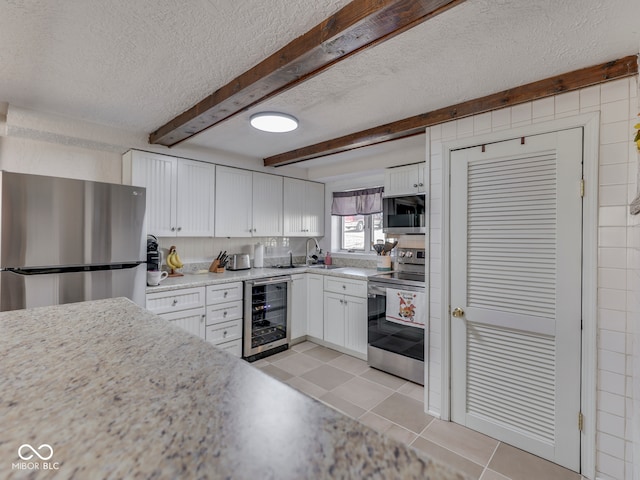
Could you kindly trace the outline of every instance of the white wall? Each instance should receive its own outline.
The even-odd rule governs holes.
[[[0,136],[0,170],[15,172],[36,174],[114,183],[121,183],[122,173],[122,156],[117,153],[93,150],[24,138],[8,137]]]
[[[598,310],[597,331],[598,335],[597,422],[597,469],[599,479],[632,479],[632,331],[633,319],[638,320],[638,300],[631,288],[638,289],[640,218],[629,216],[628,205],[637,190],[638,159],[631,138],[638,108],[638,76],[610,82],[576,91],[435,126],[430,128],[430,166],[431,186],[429,250],[430,254],[430,323],[428,409],[435,413],[441,412],[441,321],[440,317],[441,277],[437,267],[441,260],[442,196],[441,175],[443,142],[532,124],[594,111],[600,111],[598,257]]]

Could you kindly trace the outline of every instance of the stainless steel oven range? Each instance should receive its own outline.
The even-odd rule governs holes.
[[[290,342],[290,325],[291,307],[290,288],[292,281],[290,276],[278,276],[245,282],[244,303],[244,335],[243,356],[246,360],[251,362],[287,349]]]
[[[368,365],[406,379],[424,386],[424,351],[426,312],[425,253],[425,249],[416,249],[400,248],[396,255],[396,268],[394,272],[369,277],[367,310],[368,320]]]

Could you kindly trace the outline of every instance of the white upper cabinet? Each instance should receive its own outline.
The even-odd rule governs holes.
[[[123,156],[123,183],[145,187],[147,192],[147,232],[162,237],[180,236],[189,237],[272,237],[290,236],[299,237],[324,237],[325,209],[324,184],[275,175],[141,151],[131,150]]]
[[[301,237],[324,236],[324,209],[325,205],[324,192],[324,185],[319,183],[289,178],[284,178],[284,236],[296,236]]]
[[[176,204],[177,216],[177,236],[205,237],[214,236],[214,199],[215,169],[214,165],[202,162],[178,159],[177,166],[177,200]]]
[[[215,196],[216,200],[215,227],[216,236],[239,237],[252,237],[252,171],[229,167],[217,166],[216,175]]]
[[[213,216],[214,210],[212,186],[215,180],[215,166],[211,164],[176,158],[160,154],[138,151],[129,151],[124,157],[123,182],[146,188],[147,222],[147,232],[161,237],[174,236],[214,236]]]
[[[426,163],[419,163],[398,167],[390,168],[385,171],[384,196],[394,196],[421,193],[425,193],[427,188],[426,183]]]
[[[261,237],[268,236],[282,236],[284,219],[283,214],[283,177],[275,175],[253,172],[253,207],[252,211],[253,215],[253,236]]]
[[[217,236],[237,237],[266,236],[282,236],[283,230],[283,177],[229,167],[218,166],[216,174],[216,203],[215,230]]]

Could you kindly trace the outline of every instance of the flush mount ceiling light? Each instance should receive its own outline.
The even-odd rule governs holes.
[[[250,121],[251,125],[256,129],[268,132],[279,133],[289,132],[295,130],[298,126],[298,121],[294,116],[276,112],[261,112],[263,113],[258,113],[251,116]]]

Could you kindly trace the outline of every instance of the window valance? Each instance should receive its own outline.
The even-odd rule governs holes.
[[[382,212],[382,196],[384,189],[382,186],[372,188],[342,192],[334,192],[331,213],[338,216],[365,215]]]

